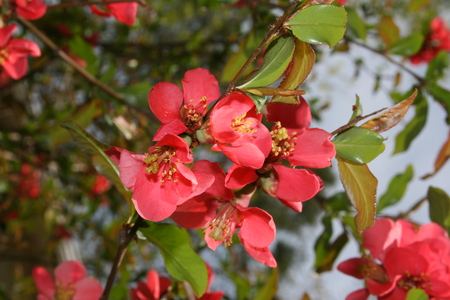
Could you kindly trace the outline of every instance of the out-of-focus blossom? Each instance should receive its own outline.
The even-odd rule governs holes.
[[[411,289],[416,288],[423,289],[430,299],[450,299],[450,241],[445,230],[435,223],[429,223],[417,229],[413,224],[403,220],[395,222],[389,219],[378,219],[373,226],[365,231],[363,237],[363,245],[369,251],[360,258],[353,258],[339,264],[338,270],[348,275],[365,280],[366,288],[354,292],[347,296],[347,300],[367,299],[368,295],[374,295],[383,300],[405,299],[407,292]]]
[[[95,195],[98,195],[103,193],[107,191],[111,188],[112,185],[110,181],[103,176],[99,174],[96,174],[94,183],[91,188],[91,193]]]
[[[40,56],[41,52],[37,44],[29,40],[23,39],[12,39],[11,37],[17,25],[13,24],[0,28],[0,65],[3,69],[0,73],[5,73],[12,78],[17,80],[24,76],[27,70],[27,56]],[[5,75],[1,75],[2,78]]]
[[[430,31],[424,42],[420,51],[416,54],[410,57],[410,61],[414,64],[418,64],[422,62],[429,62],[441,51],[450,51],[450,31],[447,27],[446,23],[439,17],[435,17],[432,21],[430,25]]]
[[[44,1],[40,0],[14,0],[9,4],[14,8],[15,6],[15,12],[20,16],[26,19],[33,20],[35,20],[41,18],[46,12],[47,7]]]
[[[33,199],[38,197],[41,193],[40,177],[40,173],[38,170],[34,170],[30,164],[26,163],[22,165],[20,175],[19,183],[16,191],[19,197],[25,197]]]
[[[160,299],[162,295],[166,293],[171,284],[170,278],[159,276],[156,270],[150,270],[146,276],[147,282],[139,281],[136,288],[131,288],[130,293],[131,300],[156,300]]]
[[[77,261],[66,261],[57,266],[54,271],[55,278],[54,280],[49,272],[44,267],[35,267],[32,273],[35,284],[39,293],[37,299],[40,300],[98,300],[102,294],[103,289],[98,280],[87,276],[87,272],[83,264]]]
[[[134,2],[127,2],[123,3],[118,3],[106,4],[102,5],[107,9],[104,10],[95,5],[91,5],[89,6],[92,12],[97,15],[104,17],[108,17],[113,16],[119,21],[129,26],[133,26],[137,13],[138,3]]]
[[[168,82],[161,82],[156,84],[149,93],[148,101],[151,109],[155,116],[160,120],[162,124],[155,135],[154,140],[159,140],[166,134],[171,134],[178,135],[185,132],[191,135],[195,133],[203,124],[203,118],[205,115],[209,104],[220,96],[220,92],[217,79],[207,69],[197,68],[186,72],[182,82],[182,90],[175,84]]]
[[[347,2],[347,0],[334,0],[337,2],[341,5],[345,5]]]

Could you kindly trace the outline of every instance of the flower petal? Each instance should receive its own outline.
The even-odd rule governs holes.
[[[159,127],[157,131],[153,137],[153,141],[157,141],[162,139],[166,134],[179,135],[185,132],[187,129],[186,125],[179,119],[174,119],[168,123],[163,124]]]
[[[255,207],[245,208],[237,204],[237,209],[241,212],[242,216],[242,223],[241,228],[238,234],[240,238],[245,240],[247,243],[253,247],[262,248],[269,246],[273,241],[275,237],[276,231],[275,225],[272,216],[268,213],[261,209]]]
[[[239,189],[250,183],[254,182],[258,179],[258,175],[256,174],[255,169],[234,164],[229,169],[225,179],[225,184],[227,188],[232,189]]]
[[[252,257],[259,262],[273,268],[277,267],[277,263],[270,250],[268,247],[262,248],[260,248],[254,247],[246,243],[246,241],[241,238],[241,241],[244,246],[244,248],[251,257]]]
[[[60,282],[66,286],[74,284],[82,279],[87,277],[87,272],[83,264],[78,261],[65,261],[57,266],[54,271],[56,282]]]
[[[214,75],[210,73],[207,69],[197,68],[186,72],[184,77],[182,80],[184,99],[185,104],[189,104],[192,99],[195,107],[198,104],[202,104],[198,101],[204,97],[206,98],[206,102],[201,105],[207,105],[213,101],[215,101],[220,95],[220,91],[219,87],[218,82]],[[205,112],[206,110],[206,106],[203,110]],[[198,113],[202,113],[202,111],[197,111]]]
[[[0,48],[4,48],[7,44],[9,40],[10,40],[13,33],[17,27],[17,25],[15,24],[10,24],[12,25],[5,26],[1,28],[0,29]]]
[[[175,119],[181,119],[180,109],[183,101],[183,94],[179,87],[172,83],[166,82],[162,82],[155,84],[149,94],[148,99],[149,106],[155,116],[164,124],[168,123]]]
[[[75,293],[73,296],[72,300],[98,300],[101,296],[103,292],[103,288],[102,286],[97,279],[93,278],[85,278],[75,283],[74,287],[75,289]]]
[[[106,6],[110,11],[113,16],[119,21],[126,24],[126,25],[131,26],[133,25],[136,17],[138,5],[138,3],[134,2],[126,2],[128,3],[123,3],[105,4],[105,8]]]
[[[136,182],[138,175],[145,171],[145,165],[143,161],[145,157],[144,155],[136,154],[128,151],[123,148],[120,155],[120,161],[118,166],[120,171],[120,178],[125,187],[133,191],[135,187]]]
[[[50,274],[45,268],[41,267],[35,267],[32,272],[32,275],[37,289],[39,293],[46,297],[44,298],[47,299],[53,299],[53,297],[55,293],[55,286],[52,278]]]
[[[279,121],[283,127],[291,129],[309,128],[312,118],[309,107],[307,103],[302,96],[300,98],[300,104],[296,105],[280,103],[271,103],[266,106],[268,112],[266,117],[267,121],[275,123]]]

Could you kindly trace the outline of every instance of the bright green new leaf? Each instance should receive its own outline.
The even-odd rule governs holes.
[[[397,135],[395,141],[395,148],[393,154],[401,152],[406,151],[411,143],[414,139],[421,131],[425,125],[427,117],[428,109],[428,105],[427,101],[423,96],[420,90],[414,102],[415,108],[415,115],[413,119],[405,126],[404,130]]]
[[[245,92],[245,94],[249,96],[253,101],[256,107],[257,113],[263,113],[266,111],[264,111],[266,103],[267,97],[265,96],[256,95],[254,94]]]
[[[360,98],[357,94],[356,97],[356,101],[354,106],[353,107],[353,111],[352,115],[350,119],[350,121],[354,120],[357,117],[362,116],[363,112],[363,110],[362,106],[360,102]]]
[[[279,88],[295,90],[302,84],[311,71],[313,66],[315,62],[315,53],[310,45],[298,39],[295,39],[295,48],[292,61],[292,65],[289,72],[280,84]],[[270,102],[276,102],[283,101],[283,103],[288,103],[295,104],[299,103],[297,97],[286,97],[274,96]]]
[[[78,57],[86,62],[86,69],[89,73],[94,74],[97,72],[97,64],[96,66],[97,57],[93,50],[93,47],[89,44],[83,39],[79,36],[76,36],[69,41],[69,45],[70,51]]]
[[[354,219],[356,227],[356,231],[359,235],[367,228],[371,227],[373,225],[376,211],[376,193],[378,181],[373,175],[366,164],[357,164],[340,157],[336,156],[338,163],[338,167],[341,181],[348,196],[352,204],[357,209],[357,214]]]
[[[411,0],[409,4],[409,10],[412,12],[416,12],[420,10],[420,9],[429,5],[430,4],[430,0]]]
[[[125,199],[130,207],[130,217],[134,212],[134,207],[131,200],[131,192],[125,188],[119,177],[119,171],[117,166],[104,151],[110,147],[97,140],[75,123],[71,121],[62,123],[61,126],[68,130],[73,139],[78,146],[91,160],[98,173],[99,173],[112,182],[117,189]]]
[[[404,194],[409,183],[413,177],[414,173],[412,165],[408,165],[406,169],[403,173],[395,175],[391,181],[386,192],[379,198],[377,206],[377,212],[381,212],[384,208],[395,204],[400,201]]]
[[[269,300],[274,299],[274,297],[278,289],[278,284],[279,272],[277,268],[276,268],[272,270],[272,273],[265,283],[261,290],[259,290],[258,294],[252,299],[256,300]]]
[[[371,130],[359,127],[353,127],[336,136],[333,140],[336,150],[337,155],[358,164],[363,164],[371,161],[381,153],[384,151],[385,147],[384,143],[384,138]]]
[[[347,26],[350,32],[351,32],[358,38],[365,41],[367,35],[366,30],[366,26],[364,22],[357,12],[357,11],[347,6],[346,10],[348,15],[348,22]]]
[[[438,188],[429,187],[427,197],[429,204],[429,214],[431,221],[435,222],[441,226],[450,234],[450,197],[442,190]]]
[[[170,275],[179,280],[188,282],[191,286],[198,298],[205,293],[208,281],[207,270],[205,264],[198,254],[191,248],[189,236],[183,230],[176,226],[171,224],[155,223],[151,223],[149,227],[145,227],[139,229],[147,239],[159,249],[164,260],[165,266]]]
[[[271,43],[268,49],[264,55],[263,62],[261,68],[254,73],[245,83],[237,88],[262,87],[267,86],[271,84],[281,77],[289,64],[291,62],[294,50],[294,42],[292,36],[282,36]]]
[[[421,48],[424,41],[424,36],[420,32],[416,32],[406,37],[402,38],[397,41],[391,46],[390,51],[393,54],[404,56],[410,56],[416,54]]]
[[[390,16],[385,16],[379,21],[378,26],[378,32],[380,36],[385,43],[387,48],[389,49],[395,42],[399,40],[400,36],[400,31],[399,29],[393,20]]]
[[[445,71],[449,65],[449,62],[448,55],[447,51],[441,50],[429,63],[425,78],[428,82],[435,82],[442,78],[445,74]]]
[[[405,300],[428,300],[429,298],[424,290],[416,288],[412,288],[414,289],[410,289],[407,294]]]
[[[330,48],[335,46],[343,37],[345,32],[345,27],[347,20],[347,14],[344,8],[330,5],[312,5],[302,10],[301,10],[285,23],[285,26],[291,29],[293,33],[298,39],[311,44],[327,44]]]
[[[442,104],[445,109],[447,113],[447,117],[446,120],[447,124],[450,124],[450,91],[447,90],[436,84],[433,84],[426,87],[427,91],[433,96],[433,99]]]

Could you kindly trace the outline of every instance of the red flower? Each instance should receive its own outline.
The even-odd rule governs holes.
[[[128,2],[124,3],[120,3],[106,4],[102,5],[108,10],[101,9],[95,5],[90,5],[91,12],[97,15],[104,17],[108,17],[113,16],[119,21],[129,26],[133,25],[136,17],[137,11],[138,3],[134,2]]]
[[[347,0],[334,0],[337,2],[341,5],[345,5],[347,2]]]
[[[17,80],[24,76],[27,70],[27,55],[36,56],[40,56],[41,54],[40,50],[37,44],[31,41],[24,39],[11,39],[12,34],[18,25],[13,24],[0,28],[0,66],[2,66],[4,71],[12,78]]]
[[[156,270],[151,270],[146,274],[147,282],[145,283],[139,280],[137,288],[131,288],[130,293],[131,300],[156,300],[160,299],[162,295],[166,293],[171,284],[170,278],[159,276]]]
[[[229,95],[218,102],[211,113],[209,126],[207,130],[211,136],[213,136],[217,143],[211,149],[222,152],[232,161],[239,165],[256,169],[261,168],[267,155],[269,154],[271,146],[271,138],[268,129],[261,123],[262,115],[256,112],[256,107],[252,99],[240,92],[234,92]]]
[[[186,132],[192,135],[203,125],[203,118],[206,113],[208,105],[219,97],[220,92],[217,80],[208,70],[200,68],[187,71],[182,81],[183,90],[173,83],[165,82],[161,82],[155,85],[150,92],[148,98],[149,106],[156,117],[161,121],[162,125],[154,136],[154,140],[160,140],[164,135],[169,133],[176,135]]]
[[[132,199],[139,214],[145,219],[153,221],[160,221],[168,217],[175,211],[176,207],[188,198],[201,193],[212,184],[214,179],[212,175],[195,173],[184,164],[191,163],[193,160],[189,147],[185,140],[177,136],[168,134],[163,137],[156,145],[152,146],[146,154],[136,154],[120,148],[111,148],[105,152],[118,164],[121,180],[126,188],[130,189],[133,193]]]
[[[54,271],[55,277],[55,283],[53,280],[49,272],[42,267],[35,267],[32,272],[33,278],[39,293],[37,300],[55,300],[59,299],[76,300],[98,300],[103,292],[103,289],[97,279],[87,277],[87,272],[83,264],[77,261],[66,261],[57,266]]]
[[[208,161],[199,161],[196,165],[198,171],[207,172],[214,175],[215,179],[214,184],[209,187],[204,193],[190,199],[178,206],[177,211],[170,217],[182,227],[190,229],[195,229],[205,227],[205,240],[209,248],[215,250],[217,246],[223,243],[225,247],[231,245],[233,236],[236,230],[240,229],[238,235],[245,249],[254,259],[271,267],[276,267],[276,262],[268,247],[273,242],[276,232],[275,225],[271,215],[261,209],[254,207],[248,207],[250,199],[254,192],[236,197],[233,192],[224,186],[225,174],[217,163],[212,163]],[[218,212],[215,211],[219,208]]]
[[[423,289],[428,295],[437,299],[450,299],[450,242],[446,233],[441,227],[433,223],[427,224],[416,230],[412,224],[403,220],[395,222],[389,219],[378,219],[372,228],[367,229],[364,233],[363,239],[364,247],[371,253],[360,258],[354,258],[340,263],[337,269],[346,274],[365,280],[367,286],[366,290],[359,290],[349,295],[346,299],[366,299],[369,294],[375,295],[384,300],[405,299],[408,289],[417,288]]]
[[[95,195],[98,195],[103,193],[110,189],[111,185],[112,185],[110,181],[103,176],[99,174],[96,174],[95,181],[91,188],[91,192]]]
[[[323,188],[323,182],[318,176],[308,169],[292,169],[281,164],[287,159],[291,166],[299,166],[311,168],[324,168],[331,164],[330,160],[335,156],[335,149],[333,144],[330,140],[331,134],[323,130],[315,128],[309,128],[311,121],[311,113],[305,100],[302,97],[299,105],[292,105],[277,103],[267,105],[267,121],[275,123],[270,133],[272,148],[261,169],[255,171],[242,166],[235,165],[230,168],[226,180],[226,187],[234,189],[241,188],[247,184],[257,181],[264,191],[270,195],[279,199],[283,204],[296,211],[302,211],[302,202],[310,199]]]
[[[41,191],[40,179],[41,173],[37,170],[33,170],[30,164],[24,163],[21,168],[19,185],[16,190],[19,197],[27,197],[32,199],[36,198],[40,195]]]
[[[446,51],[450,51],[450,31],[447,27],[444,21],[440,17],[435,17],[432,21],[430,25],[430,32],[422,46],[422,49],[416,54],[410,57],[410,61],[414,64],[418,64],[422,62],[429,62],[442,50]]]
[[[33,20],[41,18],[46,12],[47,7],[45,3],[41,0],[15,0],[16,8],[16,13],[26,19]]]

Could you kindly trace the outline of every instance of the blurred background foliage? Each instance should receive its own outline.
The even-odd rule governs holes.
[[[152,143],[152,137],[159,124],[148,108],[147,95],[156,82],[167,81],[178,84],[186,71],[198,67],[206,68],[218,78],[223,90],[267,33],[270,26],[288,5],[290,1],[246,0],[241,7],[231,5],[236,1],[190,0],[146,0],[146,7],[140,6],[135,24],[129,27],[111,18],[106,19],[93,15],[86,6],[59,8],[57,1],[45,1],[50,7],[45,16],[32,23],[53,42],[73,57],[84,61],[86,71],[117,93],[117,98],[88,81],[47,46],[21,23],[19,35],[35,41],[40,45],[43,56],[29,60],[29,73],[19,81],[9,81],[0,91],[0,299],[32,299],[36,291],[29,272],[37,265],[53,268],[60,260],[75,259],[83,261],[92,275],[104,282],[117,248],[117,235],[129,211],[123,198],[111,184],[98,175],[87,157],[77,147],[66,130],[58,125],[66,121],[74,121],[100,141],[136,152],[144,152]],[[335,194],[323,193],[305,203],[303,213],[296,213],[261,193],[252,205],[258,206],[272,214],[279,233],[272,249],[279,266],[280,283],[291,268],[299,263],[311,264],[303,254],[301,239],[315,239],[315,267],[318,273],[331,269],[338,254],[352,236],[352,217],[354,213],[345,194],[339,191]],[[448,16],[449,8],[446,0],[349,0],[346,6],[350,18],[345,39],[331,52],[323,47],[314,47],[317,57],[316,66],[321,65],[322,52],[346,54],[354,62],[355,76],[371,70],[370,62],[364,61],[346,52],[355,44],[370,48],[374,55],[383,55],[391,59],[393,64],[409,66],[407,55],[399,50],[396,56],[389,52],[395,42],[415,32],[428,34],[430,21],[437,15]],[[227,299],[255,299],[258,292],[275,272],[252,261],[238,244],[213,252],[206,248],[199,232],[190,232],[194,248],[212,265],[216,275],[215,289],[225,290]],[[155,268],[164,273],[164,266],[156,248],[147,242],[138,241],[131,244],[110,299],[127,299],[129,285],[144,277],[148,269]],[[434,68],[438,75],[409,83],[426,91],[431,85],[448,79],[448,52]],[[393,96],[407,92],[397,88],[405,71],[401,68],[395,80],[384,86],[382,75],[374,74],[374,93],[387,86]],[[318,122],[329,104],[327,99],[306,97]],[[337,183],[336,173],[327,170],[316,170],[328,186]],[[197,157],[226,162],[222,156],[199,148]],[[299,229],[322,223],[319,236],[309,236]],[[308,85],[319,79],[314,72],[301,88],[308,91]],[[337,217],[344,227],[333,233],[332,221]],[[444,89],[436,98],[440,103],[450,93]],[[406,142],[410,142],[421,128],[415,127]],[[262,62],[256,59],[255,66]]]

